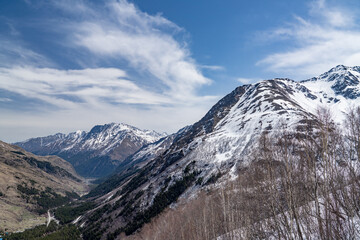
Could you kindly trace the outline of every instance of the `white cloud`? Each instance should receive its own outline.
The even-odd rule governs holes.
[[[341,5],[337,6],[328,6],[326,0],[314,0],[310,5],[310,10],[309,12],[311,16],[316,17],[320,17],[319,20],[324,24],[328,24],[333,27],[345,27],[354,26],[355,16],[355,15],[351,10],[342,8]]]
[[[50,21],[43,23],[42,28],[47,27],[52,31],[58,31],[62,49],[71,50],[73,58],[71,62],[80,62],[84,69],[72,70],[62,69],[35,52],[27,49],[24,44],[12,44],[8,41],[5,46],[0,44],[0,62],[4,64],[6,58],[11,55],[16,55],[18,60],[5,65],[0,65],[0,89],[21,95],[27,98],[37,100],[36,105],[32,110],[25,113],[16,109],[1,109],[0,132],[5,141],[16,141],[31,137],[50,134],[58,131],[66,132],[78,129],[88,130],[92,125],[111,122],[125,122],[139,127],[162,131],[173,132],[200,119],[218,98],[217,96],[202,96],[198,94],[199,88],[212,82],[200,72],[204,68],[220,70],[219,66],[201,66],[193,59],[185,41],[179,40],[187,34],[183,29],[160,15],[150,15],[141,11],[132,4],[124,0],[106,2],[105,6],[83,0],[71,1],[66,0],[43,2],[37,7],[56,7],[69,17],[56,20],[56,16]],[[120,59],[123,64],[116,67],[97,67],[110,62],[112,66]],[[16,104],[19,99],[11,99],[13,95],[7,98]],[[62,28],[57,24],[61,20]],[[37,102],[44,103],[44,108]],[[28,4],[36,4],[28,0]],[[24,102],[19,104],[29,105]],[[51,25],[56,23],[56,27]]]
[[[106,68],[75,70],[63,70],[44,68],[16,67],[18,68],[0,68],[0,77],[1,81],[0,88],[9,91],[56,106],[56,109],[46,109],[41,105],[37,105],[38,109],[32,108],[31,112],[25,112],[7,108],[2,110],[2,116],[0,120],[0,130],[3,140],[10,142],[20,141],[30,137],[52,134],[58,132],[68,132],[78,130],[89,130],[93,125],[114,122],[124,122],[142,128],[153,129],[160,131],[175,132],[180,128],[199,120],[218,97],[199,97],[192,100],[190,105],[162,94],[158,94],[141,88],[128,79],[125,71],[113,68]],[[0,102],[10,103],[18,100],[7,98],[0,98]],[[24,101],[22,104],[27,105]]]
[[[0,102],[11,102],[12,100],[8,98],[0,98]]]
[[[256,64],[264,66],[269,70],[278,73],[283,73],[295,78],[305,78],[314,76],[326,71],[339,64],[350,65],[359,65],[360,61],[360,30],[356,28],[357,20],[351,10],[330,6],[325,0],[313,1],[309,12],[310,16],[308,20],[296,15],[294,24],[283,26],[267,35],[273,39],[279,37],[288,41],[292,41],[297,45],[289,50],[271,54],[267,56]]]
[[[42,55],[23,46],[25,44],[18,40],[11,39],[7,39],[1,36],[0,41],[0,67],[10,66],[17,65],[22,66],[30,64],[40,66],[54,66],[53,62]]]
[[[10,31],[10,35],[15,36],[19,36],[20,34],[20,33],[10,21],[7,22],[7,26],[8,26]]]
[[[141,104],[158,104],[171,103],[172,100],[161,95],[144,90],[131,81],[126,79],[126,74],[123,70],[112,68],[82,69],[83,70],[62,70],[47,68],[15,67],[13,68],[0,68],[1,88],[5,90],[17,93],[30,98],[38,99],[61,108],[73,108],[80,103],[90,105],[100,105],[107,102],[116,103]]]
[[[36,112],[32,112],[32,114],[4,109],[1,110],[0,127],[1,139],[10,142],[21,141],[31,137],[44,136],[60,132],[66,133],[78,130],[88,130],[97,124],[103,124],[111,122],[122,122],[136,126],[145,129],[153,129],[160,132],[164,131],[172,133],[187,125],[192,124],[200,119],[210,107],[209,101],[200,101],[196,104],[191,106],[183,105],[176,106],[178,107],[158,105],[152,105],[142,108],[135,108],[128,104],[120,105],[100,104],[102,105],[85,105],[77,104],[71,109],[60,109],[56,111]]]
[[[236,80],[241,83],[245,85],[248,84],[254,83],[259,81],[262,79],[254,78],[237,78]]]
[[[214,71],[224,71],[225,69],[225,67],[216,65],[203,65],[199,66],[203,69],[206,69]]]
[[[178,40],[175,35],[183,31],[180,27],[160,15],[149,15],[141,11],[132,4],[124,0],[109,2],[104,9],[100,10],[93,9],[89,6],[78,5],[75,9],[80,9],[81,12],[88,11],[91,13],[80,21],[74,22],[70,22],[66,27],[69,34],[68,40],[68,44],[73,47],[81,47],[86,49],[95,57],[117,59],[123,59],[134,69],[141,72],[149,74],[161,83],[163,92],[171,96],[182,101],[186,99],[190,100],[197,97],[197,89],[202,86],[211,83],[211,80],[204,76],[201,71],[201,66],[198,65],[192,57],[186,43]],[[56,5],[65,11],[69,12],[68,7],[64,7]]]

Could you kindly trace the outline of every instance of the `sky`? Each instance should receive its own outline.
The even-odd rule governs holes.
[[[50,135],[58,132],[67,133],[78,130],[88,131],[95,125],[113,122],[123,122],[140,128],[172,133],[185,126],[200,120],[215,103],[238,86],[276,77],[286,77],[296,80],[301,80],[316,76],[339,64],[351,66],[360,65],[360,0],[279,0],[275,1],[263,0],[244,1],[234,0],[109,0],[105,1],[77,0],[1,0],[0,5],[0,140],[8,142],[20,141],[33,137]]]

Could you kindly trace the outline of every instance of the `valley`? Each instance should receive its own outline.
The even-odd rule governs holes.
[[[0,240],[333,240],[360,240],[360,0],[251,1],[167,0],[148,1],[130,0],[10,0],[1,2],[0,15]]]
[[[0,210],[1,208],[0,224],[1,228],[12,232],[17,231],[21,231],[45,223],[46,219],[45,215],[48,210],[80,197],[89,191],[89,187],[84,183],[84,179],[78,175],[70,164],[64,160],[56,156],[40,157],[27,152],[20,148],[0,141],[0,166],[3,173],[0,177]]]
[[[201,120],[174,133],[147,144],[119,162],[116,169],[87,195],[70,204],[56,209],[55,216],[63,224],[75,224],[80,230],[84,239],[153,239],[154,234],[158,234],[163,239],[170,239],[166,233],[173,232],[173,239],[234,239],[248,238],[252,234],[259,234],[266,230],[273,236],[289,238],[289,234],[309,234],[306,222],[296,222],[298,229],[292,229],[293,223],[288,223],[282,214],[293,214],[286,217],[292,219],[299,214],[305,219],[320,213],[312,213],[311,201],[335,202],[341,206],[340,211],[354,208],[353,202],[343,202],[343,199],[333,199],[333,192],[345,190],[340,185],[332,184],[314,193],[304,190],[301,182],[308,181],[304,189],[312,189],[313,184],[327,186],[334,178],[341,179],[335,182],[346,184],[353,191],[342,193],[344,197],[358,194],[357,185],[352,185],[349,178],[358,167],[350,162],[358,160],[358,147],[356,139],[359,135],[359,121],[358,98],[360,94],[360,67],[348,67],[340,65],[317,77],[299,82],[284,78],[261,81],[255,84],[240,86],[216,103]],[[196,215],[207,217],[202,224],[197,216],[193,223],[202,228],[193,232],[190,225],[185,225],[183,230],[176,231],[171,228]],[[161,221],[175,221],[171,224],[158,229]],[[306,213],[298,213],[300,206],[309,206]],[[349,228],[343,228],[341,234],[348,234]],[[284,230],[284,221],[292,226]],[[36,145],[36,151],[42,152],[41,145]],[[345,121],[352,131],[348,131],[344,126]],[[52,143],[47,143],[43,148],[47,150]],[[268,225],[259,227],[259,221]],[[334,232],[327,232],[328,236],[333,236]],[[312,172],[301,171],[304,167]],[[274,188],[280,188],[279,192],[274,192]],[[269,227],[276,223],[278,228]],[[314,183],[312,178],[320,178]],[[202,232],[212,228],[212,232]],[[325,212],[332,210],[324,207]],[[231,234],[240,234],[237,238]],[[272,198],[272,202],[265,201]],[[241,221],[245,217],[247,222]],[[332,174],[325,173],[331,170]],[[256,230],[251,228],[257,226]]]

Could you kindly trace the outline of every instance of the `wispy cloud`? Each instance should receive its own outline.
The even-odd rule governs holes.
[[[84,105],[100,105],[105,103],[103,102],[130,104],[144,104],[148,105],[157,104],[171,103],[172,100],[148,91],[142,89],[134,83],[126,78],[126,74],[123,70],[111,68],[105,68],[74,70],[60,70],[48,68],[43,68],[17,67],[15,68],[0,68],[1,88],[5,90],[17,93],[32,98],[38,99],[55,106],[59,108],[67,109],[74,108],[76,104],[80,103]]]
[[[65,17],[60,27],[55,18],[41,24],[42,31],[58,32],[56,41],[61,42],[61,49],[72,53],[69,60],[81,62],[80,69],[64,69],[61,63],[52,63],[52,58],[38,54],[21,41],[22,34],[17,35],[17,41],[13,42],[8,39],[0,39],[0,90],[12,93],[0,100],[4,104],[17,104],[18,100],[11,97],[20,95],[27,99],[35,99],[37,104],[32,111],[25,115],[21,111],[7,107],[1,110],[5,116],[0,119],[0,131],[12,136],[8,141],[18,140],[55,131],[62,131],[88,128],[95,124],[117,121],[125,122],[141,127],[172,132],[199,119],[218,98],[217,96],[203,96],[198,94],[198,89],[213,82],[202,73],[202,69],[221,70],[221,66],[203,66],[194,60],[185,40],[187,34],[185,30],[160,15],[150,15],[140,10],[133,4],[125,0],[109,1],[103,6],[92,2],[79,0],[73,1],[53,1],[38,4],[36,8],[49,7],[62,11]],[[41,103],[47,108],[40,111]],[[31,7],[33,2],[26,0]],[[28,129],[32,123],[32,130]]]
[[[195,97],[198,88],[204,85],[211,83],[211,80],[204,76],[201,71],[201,66],[198,65],[192,57],[186,43],[176,36],[184,31],[178,26],[160,15],[150,15],[139,10],[135,5],[124,0],[108,2],[104,9],[98,11],[91,6],[80,2],[73,8],[66,4],[54,4],[58,7],[70,14],[76,9],[82,12],[89,12],[89,14],[84,14],[81,21],[69,22],[65,27],[68,34],[68,43],[70,47],[83,48],[90,52],[95,57],[125,60],[130,66],[138,71],[149,74],[160,82],[165,93],[177,99],[191,99]]]
[[[120,69],[110,68],[105,68],[74,70],[61,70],[49,68],[16,67],[12,68],[0,68],[1,89],[24,96],[29,99],[36,99],[43,103],[32,109],[31,114],[20,111],[14,111],[9,108],[2,109],[2,117],[0,121],[0,131],[3,137],[8,135],[7,141],[17,141],[32,137],[61,131],[65,132],[80,129],[86,130],[96,124],[118,121],[129,123],[139,127],[164,131],[172,132],[199,119],[216,99],[212,97],[195,98],[188,104],[179,101],[166,95],[152,92],[140,87],[128,79],[126,72]],[[0,98],[0,102],[7,104],[16,103],[17,99],[6,98]],[[49,111],[48,106],[52,106]],[[31,104],[22,102],[26,105]]]
[[[271,31],[262,37],[267,37],[272,40],[277,39],[294,42],[296,46],[291,49],[270,54],[256,64],[266,67],[269,70],[278,73],[283,73],[289,76],[300,79],[310,77],[321,73],[328,70],[332,67],[339,64],[352,65],[359,65],[360,59],[360,29],[357,27],[358,19],[352,10],[343,8],[340,6],[333,6],[324,0],[318,0],[312,2],[309,7],[309,16],[305,18],[298,16],[294,16],[294,22],[278,28]]]
[[[224,71],[225,69],[225,67],[216,65],[201,65],[200,67],[203,69],[211,70],[212,71]]]
[[[12,100],[8,98],[0,98],[0,102],[11,102]]]
[[[0,67],[4,67],[6,66],[10,67],[16,65],[21,66],[25,66],[30,64],[34,66],[54,66],[55,64],[50,60],[46,57],[36,52],[25,47],[23,42],[19,40],[15,39],[7,38],[0,38]],[[15,34],[18,35],[20,34]]]
[[[117,0],[109,1],[104,5],[96,5],[92,2],[80,0],[71,1],[67,0],[54,1],[43,2],[37,7],[55,8],[62,11],[67,16],[66,20],[61,20],[62,24],[54,26],[57,22],[55,18],[45,23],[41,23],[41,27],[47,27],[52,33],[57,31],[62,47],[77,53],[71,55],[69,61],[77,61],[81,67],[88,69],[96,67],[94,71],[98,72],[103,63],[113,63],[110,65],[121,65],[117,69],[125,69],[139,74],[127,76],[127,81],[137,87],[138,95],[154,97],[152,102],[149,98],[149,103],[159,103],[170,104],[174,103],[193,104],[201,99],[204,100],[211,99],[211,96],[198,96],[198,89],[204,85],[211,84],[211,80],[202,73],[202,69],[217,70],[223,70],[222,66],[210,66],[197,64],[187,46],[187,42],[183,40],[185,30],[158,14],[150,15],[140,10],[133,4],[125,0]],[[28,49],[19,39],[15,45],[9,40],[0,40],[0,58],[2,64],[6,63],[9,72],[13,73],[15,69],[24,69],[28,72],[35,71],[35,75],[40,77],[43,72],[38,67],[56,67],[48,58]],[[55,68],[51,69],[47,68],[46,71],[65,73]],[[119,86],[115,91],[128,92],[126,86],[121,90]],[[147,95],[140,90],[146,89]],[[5,58],[14,59],[6,62]],[[23,68],[16,68],[19,64]],[[140,74],[142,80],[137,79]],[[94,90],[98,86],[94,84]],[[134,87],[132,92],[136,92]],[[113,102],[113,98],[108,99]]]
[[[237,78],[236,80],[241,83],[245,85],[245,84],[249,84],[257,82],[261,80],[262,79],[256,78]]]

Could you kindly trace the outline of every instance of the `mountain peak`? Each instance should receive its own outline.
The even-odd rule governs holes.
[[[97,209],[103,209],[104,214],[94,224],[110,225],[113,220],[119,224],[117,230],[104,227],[98,231],[110,233],[121,232],[123,228],[130,233],[142,226],[142,219],[155,209],[159,209],[159,203],[173,204],[178,198],[184,200],[197,194],[199,189],[208,189],[208,185],[220,183],[229,179],[233,179],[245,169],[249,167],[253,159],[252,151],[256,149],[259,140],[265,133],[275,137],[285,127],[287,136],[297,139],[317,131],[319,120],[317,113],[319,108],[328,108],[333,116],[335,123],[339,124],[343,122],[347,107],[358,103],[356,92],[359,87],[358,81],[359,68],[340,65],[317,77],[300,83],[287,78],[276,78],[238,87],[220,100],[197,122],[173,135],[146,146],[124,161],[118,168],[116,173],[110,181],[100,184],[91,194],[98,204]],[[85,216],[82,222],[86,222],[86,229],[90,229],[89,218]],[[109,206],[113,206],[111,214],[107,210]],[[168,195],[177,196],[169,200]]]
[[[341,65],[336,65],[338,66],[332,68],[327,72],[332,72],[345,71],[352,67],[350,67],[340,64]]]
[[[317,77],[311,78],[314,79],[320,79],[330,81],[338,80],[345,77],[345,76],[352,75],[360,75],[360,68],[359,66],[355,66],[351,67],[342,65],[337,65],[337,66],[332,68],[328,71],[322,74]]]
[[[302,81],[302,83],[310,83],[308,82],[318,83],[319,87],[323,89],[326,88],[331,88],[337,96],[341,95],[342,96],[349,99],[355,99],[360,97],[360,66],[356,66],[350,67],[342,65],[339,65],[322,74],[317,77]]]
[[[67,134],[56,134],[51,136],[35,138],[22,142],[14,143],[22,147],[27,150],[40,155],[58,155],[72,163],[80,174],[92,177],[100,177],[110,173],[115,167],[127,157],[146,145],[157,141],[166,135],[154,131],[144,130],[122,123],[112,123],[94,126],[89,132],[82,131],[78,131]]]
[[[338,66],[332,68],[327,72],[346,72],[351,71],[360,72],[360,66],[350,66],[340,65],[336,65]]]

